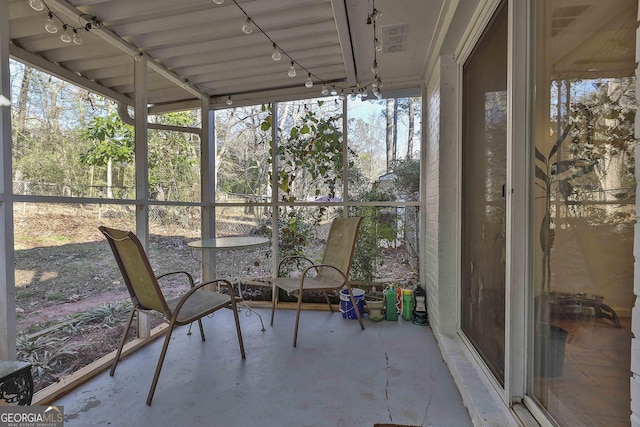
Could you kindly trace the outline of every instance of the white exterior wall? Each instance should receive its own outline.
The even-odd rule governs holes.
[[[423,246],[424,250],[422,254],[424,271],[421,277],[427,291],[429,316],[430,324],[434,330],[439,330],[440,319],[439,290],[439,258],[438,254],[439,226],[439,217],[438,213],[439,203],[439,158],[440,94],[440,77],[439,62],[427,87],[424,99],[425,107],[423,111],[423,121],[425,125],[426,145],[425,155],[426,159],[425,188],[425,217]]]
[[[426,111],[424,115],[426,135],[426,184],[425,188],[426,232],[423,256],[425,260],[425,282],[429,300],[429,319],[434,330],[445,335],[455,335],[458,327],[458,282],[457,278],[458,264],[458,198],[459,184],[458,180],[459,158],[458,154],[457,95],[458,67],[452,55],[440,57],[427,85],[426,92]]]
[[[440,108],[439,127],[439,149],[438,228],[438,252],[439,262],[438,277],[440,317],[437,332],[448,335],[452,335],[458,332],[459,326],[458,318],[459,308],[459,299],[458,295],[459,285],[458,273],[459,269],[459,208],[460,204],[459,199],[459,167],[460,163],[459,148],[459,90],[458,65],[455,60],[453,54],[440,56],[439,101]]]

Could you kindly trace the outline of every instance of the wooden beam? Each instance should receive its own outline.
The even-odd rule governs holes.
[[[143,55],[137,47],[130,44],[111,31],[103,26],[99,29],[92,29],[91,32],[114,47],[119,49],[133,58]],[[198,98],[205,99],[210,98],[206,94],[189,85],[186,85],[183,79],[154,60],[150,56],[147,64],[148,68],[156,72],[176,85],[183,87],[185,91]],[[57,0],[47,0],[47,5],[64,16],[75,21],[78,20],[82,12],[70,4],[65,1]]]
[[[116,101],[129,105],[133,104],[133,100],[126,96],[112,90],[96,82],[92,81],[58,65],[52,63],[41,57],[12,44],[9,48],[10,55],[17,58],[23,63],[51,74],[61,79],[75,84],[89,91],[101,94]]]
[[[329,311],[329,306],[325,303],[303,303],[302,311]],[[272,306],[272,301],[248,301],[246,300],[242,302],[252,308],[266,308],[270,309]],[[297,310],[297,302],[285,302],[279,301],[276,305],[276,309],[284,309]],[[336,304],[331,304],[335,311],[339,311],[340,306]]]
[[[357,82],[356,67],[352,43],[352,39],[348,17],[344,0],[332,0],[332,5],[337,26],[338,35],[342,51],[347,80],[349,86],[354,86]]]
[[[32,405],[47,405],[52,403],[58,398],[91,379],[110,367],[116,355],[116,350],[115,350],[90,364],[82,368],[70,375],[34,394]],[[134,339],[125,345],[122,352],[121,359],[131,354],[147,345],[159,337],[164,336],[164,332],[169,325],[163,324],[151,330],[151,335],[146,339]]]
[[[32,401],[32,405],[47,405],[55,402],[55,400],[68,393],[111,367],[116,354],[116,349],[106,355],[55,383],[35,393]],[[163,324],[152,330],[149,338],[145,339],[138,338],[126,343],[122,351],[121,360],[146,346],[158,338],[164,336],[164,332],[169,325]],[[318,311],[329,311],[327,303],[303,303],[303,310]],[[245,301],[250,307],[257,308],[271,308],[271,301]],[[298,304],[294,302],[279,302],[276,309],[288,309],[295,310]],[[333,304],[334,311],[339,312],[339,305]]]

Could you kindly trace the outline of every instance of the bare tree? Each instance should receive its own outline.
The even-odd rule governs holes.
[[[408,127],[408,137],[407,146],[406,159],[410,159],[413,157],[414,145],[415,118],[415,98],[408,98],[408,118],[409,122]]]
[[[22,133],[26,125],[28,98],[29,88],[33,73],[33,68],[29,67],[24,67],[21,86],[20,87],[20,92],[18,104],[18,110],[17,119],[15,125],[16,132],[20,134]]]
[[[397,154],[397,104],[395,98],[388,98],[386,102],[386,149],[387,171],[391,170],[391,165],[395,162]]]

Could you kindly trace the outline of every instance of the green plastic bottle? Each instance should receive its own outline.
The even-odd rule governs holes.
[[[388,288],[385,292],[385,319],[390,321],[394,321],[398,319],[397,308],[396,309],[397,300],[397,296],[396,291],[392,288]]]
[[[413,310],[413,293],[411,289],[402,289],[402,316],[403,320],[408,320],[406,321],[412,320],[413,316],[412,312]]]

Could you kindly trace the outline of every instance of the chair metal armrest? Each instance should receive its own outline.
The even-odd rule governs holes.
[[[279,262],[277,272],[278,277],[282,277],[280,276],[281,270],[281,268],[284,264],[294,260],[303,260],[313,265],[314,263],[313,261],[306,257],[301,255],[293,255],[285,257]]]
[[[236,298],[234,287],[231,282],[225,279],[215,279],[210,281],[209,281],[202,284],[198,285],[199,286],[207,285],[215,283],[219,285],[221,285],[227,288],[231,297],[231,298],[235,300]]]
[[[159,279],[167,276],[179,274],[185,274],[187,277],[189,281],[190,286],[192,289],[195,285],[195,283],[191,274],[185,271],[172,271],[174,272],[170,272],[162,274],[156,277],[156,279]]]

